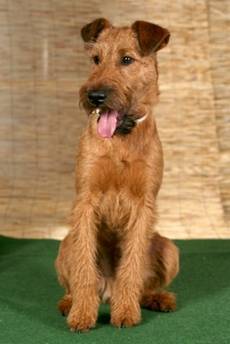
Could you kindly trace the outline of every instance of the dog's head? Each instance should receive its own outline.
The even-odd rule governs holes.
[[[170,34],[166,29],[154,24],[142,21],[137,21],[129,27],[116,28],[112,26],[108,20],[100,18],[84,26],[81,31],[81,35],[92,62],[92,70],[88,80],[80,89],[80,100],[87,112],[90,114],[97,109],[98,119],[98,133],[103,137],[111,137],[115,134],[125,134],[131,131],[139,119],[143,118],[156,101],[158,94],[158,87],[157,83],[158,75],[156,57],[156,52],[164,47],[168,43]]]

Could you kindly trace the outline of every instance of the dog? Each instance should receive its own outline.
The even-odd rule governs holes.
[[[62,314],[66,315],[69,328],[73,331],[86,331],[96,326],[100,302],[109,302],[111,311],[111,323],[117,327],[129,327],[138,324],[141,320],[141,306],[153,310],[166,312],[176,310],[176,299],[174,294],[164,290],[177,275],[179,268],[179,254],[177,248],[173,242],[157,233],[154,229],[157,217],[156,198],[162,181],[163,167],[163,154],[152,110],[158,99],[158,74],[156,53],[168,43],[170,35],[168,30],[155,24],[143,21],[136,21],[129,27],[114,27],[107,19],[99,18],[84,26],[81,31],[82,38],[85,43],[85,48],[92,62],[92,70],[88,80],[80,89],[80,101],[88,115],[88,124],[81,137],[77,157],[76,182],[76,198],[71,217],[71,230],[61,243],[56,263],[56,267],[60,283],[65,289],[65,295],[59,303],[59,308]]]

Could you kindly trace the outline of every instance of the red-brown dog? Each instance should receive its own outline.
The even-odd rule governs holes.
[[[61,244],[56,264],[60,282],[67,292],[58,305],[62,313],[68,315],[67,321],[70,329],[82,331],[95,327],[100,301],[109,301],[111,308],[111,323],[115,326],[133,326],[141,321],[141,306],[160,311],[170,311],[176,309],[175,295],[163,290],[177,274],[179,265],[178,250],[172,242],[156,233],[154,227],[156,220],[156,199],[162,180],[163,162],[162,149],[152,111],[158,97],[158,77],[156,52],[167,44],[170,36],[167,30],[154,24],[142,21],[137,21],[129,27],[115,28],[105,19],[98,19],[83,27],[81,33],[87,50],[92,60],[92,71],[88,80],[80,91],[81,101],[89,116],[89,121],[80,141],[77,165],[76,182],[77,199],[72,212],[72,229]]]

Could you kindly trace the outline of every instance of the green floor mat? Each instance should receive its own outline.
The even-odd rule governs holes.
[[[70,344],[74,343],[103,344],[117,343],[122,344],[136,343],[145,344],[193,344],[230,343],[230,240],[205,240],[177,241],[181,254],[181,272],[171,288],[178,296],[178,310],[174,313],[165,314],[142,310],[143,320],[139,326],[129,329],[116,329],[109,325],[109,311],[108,306],[101,306],[97,327],[90,332],[81,334],[69,332],[64,318],[57,312],[56,303],[62,295],[62,290],[58,284],[54,268],[54,260],[57,254],[59,242],[44,240],[19,240],[0,237],[0,344],[25,344],[30,343],[37,344]]]

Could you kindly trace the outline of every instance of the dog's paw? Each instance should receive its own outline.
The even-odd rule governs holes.
[[[78,311],[73,311],[71,310],[68,316],[67,321],[69,327],[71,331],[74,331],[85,332],[96,326],[96,315],[94,314],[90,314],[90,312],[83,311],[77,310]]]
[[[143,306],[151,310],[162,312],[171,312],[176,310],[176,298],[175,294],[165,291],[164,291],[157,293],[153,293],[144,297],[143,302]]]
[[[71,295],[66,295],[59,301],[58,306],[58,308],[60,312],[63,316],[67,316],[69,314],[72,304],[72,299]]]
[[[141,311],[139,305],[127,305],[125,306],[119,306],[116,310],[112,310],[111,319],[111,324],[116,327],[131,327],[136,325],[140,323],[141,319]]]

